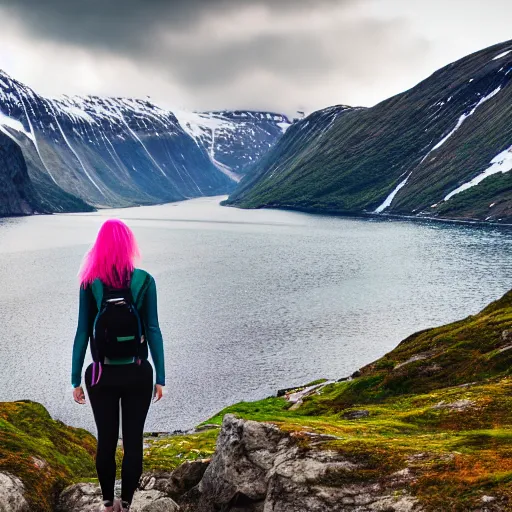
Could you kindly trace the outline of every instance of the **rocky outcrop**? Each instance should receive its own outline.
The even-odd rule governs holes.
[[[162,471],[157,471],[146,473],[141,477],[140,488],[136,493],[131,508],[131,512],[173,512],[181,510],[174,500],[178,499],[189,491],[201,481],[210,460],[198,460],[191,462],[187,461],[173,471],[168,472]],[[69,487],[61,494],[57,506],[57,512],[66,512],[70,510],[81,512],[96,512],[102,508],[102,496],[100,487],[96,484],[80,483]]]
[[[36,213],[47,213],[69,211],[89,211],[93,209],[81,200],[61,190],[50,180],[43,178],[39,184],[32,181],[22,151],[16,142],[2,130],[1,119],[0,121],[0,216],[25,215]]]
[[[304,448],[296,435],[284,432],[274,425],[240,419],[228,414],[224,419],[215,454],[199,484],[177,500],[183,512],[213,512],[219,510],[226,512],[248,511],[261,512],[311,512],[420,511],[421,508],[416,499],[406,492],[407,483],[414,477],[405,470],[389,477],[374,481],[361,477],[365,469],[365,462],[357,462],[336,451]]]

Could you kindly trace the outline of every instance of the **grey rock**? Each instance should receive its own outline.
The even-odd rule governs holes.
[[[445,403],[443,400],[431,408],[437,410],[447,409],[445,410],[461,411],[465,410],[471,407],[475,406],[475,402],[467,399],[462,399],[449,403]]]
[[[97,512],[101,510],[102,502],[102,496],[100,487],[96,484],[84,483],[80,483],[71,486],[65,489],[60,496],[57,506],[57,512],[66,512],[70,510],[81,512]]]
[[[203,432],[203,431],[219,429],[219,425],[215,424],[206,424],[198,426],[194,429],[195,431],[196,432]]]
[[[25,490],[24,485],[20,479],[8,473],[0,472],[0,512],[29,512],[29,506],[24,496]]]
[[[74,512],[99,512],[103,510],[103,501],[100,487],[96,484],[84,483],[80,483],[69,487],[62,492],[57,505],[57,512],[68,512],[71,510]],[[177,512],[180,510],[178,505],[172,499],[161,492],[156,490],[143,490],[136,492],[130,510],[132,512]]]
[[[365,418],[369,416],[370,414],[368,410],[356,410],[352,411],[349,411],[343,414],[343,418],[346,419],[351,420]]]
[[[202,478],[210,462],[210,459],[203,459],[205,460],[187,461],[185,462],[172,472],[152,472],[144,474],[141,480],[140,488],[143,490],[156,490],[163,493],[170,498],[177,499],[198,484]]]
[[[435,364],[432,364],[421,367],[419,370],[419,374],[422,376],[429,376],[433,375],[437,373],[443,369],[441,365]]]
[[[502,333],[501,337],[502,341],[507,341],[512,342],[512,330],[504,330]]]
[[[170,498],[165,496],[162,492],[155,490],[150,490],[146,491],[138,491],[135,495],[130,508],[130,512],[178,512],[180,509],[178,505]]]
[[[292,404],[289,410],[295,410],[299,409],[302,405],[305,398],[314,394],[318,394],[322,388],[328,385],[333,383],[334,381],[327,380],[317,384],[297,389],[292,392],[286,394],[286,400]]]
[[[411,357],[405,361],[396,365],[393,370],[396,370],[402,367],[411,363],[427,359],[428,358],[432,357],[433,353],[434,352],[426,352],[418,354],[417,354]]]

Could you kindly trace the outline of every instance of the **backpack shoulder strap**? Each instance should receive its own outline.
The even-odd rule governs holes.
[[[145,292],[149,284],[151,278],[149,274],[145,271],[141,269],[135,269],[133,273],[132,278],[130,283],[130,287],[132,294],[134,303],[138,310],[141,308]]]
[[[91,289],[92,293],[97,305],[98,311],[100,311],[103,298],[103,284],[100,279],[99,280],[98,278],[93,281],[91,285]]]

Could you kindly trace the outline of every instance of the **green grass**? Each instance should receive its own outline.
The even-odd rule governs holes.
[[[144,471],[159,470],[169,471],[176,468],[185,461],[191,461],[211,458],[214,452],[216,441],[219,432],[218,428],[195,434],[164,437],[155,439],[149,438],[144,439],[147,444],[144,456]]]

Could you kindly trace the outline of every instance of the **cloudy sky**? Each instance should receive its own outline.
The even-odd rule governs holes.
[[[474,51],[511,38],[512,1],[507,0],[78,0],[0,0],[0,68],[46,95],[85,94],[149,97],[162,106],[200,110],[226,108],[272,109],[291,113],[298,109],[309,111],[338,103],[369,106],[414,85],[440,67]]]

